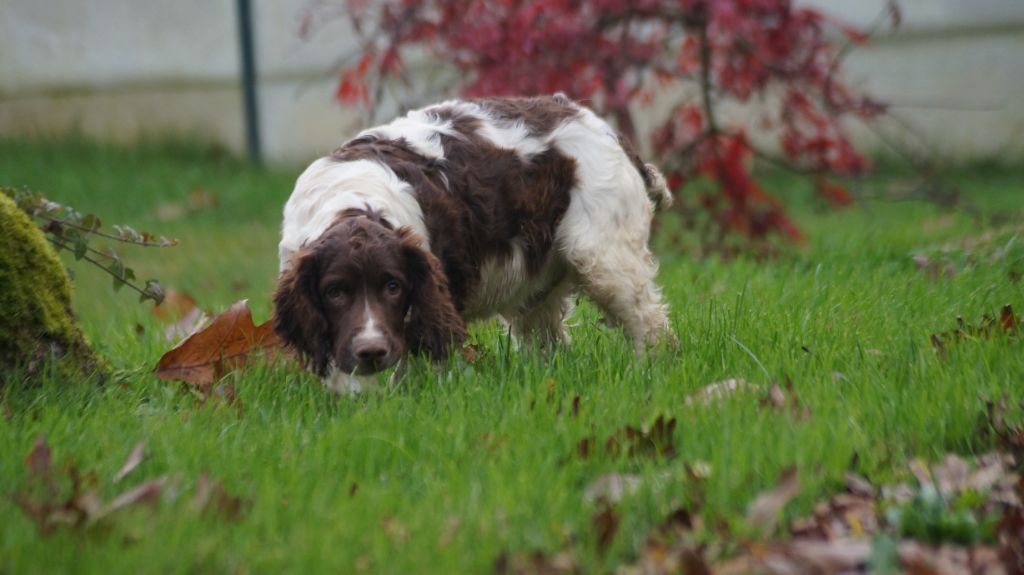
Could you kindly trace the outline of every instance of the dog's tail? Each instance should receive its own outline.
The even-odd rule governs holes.
[[[642,179],[649,198],[654,204],[655,210],[661,210],[666,209],[672,205],[673,199],[665,178],[657,167],[652,164],[644,162],[640,157],[630,139],[621,133],[617,137],[624,152]]]
[[[663,210],[668,208],[673,204],[673,199],[666,180],[658,168],[652,164],[646,163],[639,168],[649,197],[654,204],[656,210]]]

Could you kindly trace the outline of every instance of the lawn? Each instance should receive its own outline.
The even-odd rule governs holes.
[[[724,529],[755,538],[743,521],[748,505],[792,465],[798,470],[801,492],[784,510],[786,519],[807,515],[818,501],[842,489],[849,470],[880,484],[907,480],[910,459],[938,460],[951,451],[969,457],[993,450],[995,439],[978,432],[986,401],[1006,396],[1011,407],[1024,399],[1024,356],[1019,339],[1000,333],[951,343],[939,354],[930,335],[955,329],[958,315],[971,325],[1009,305],[1024,313],[1024,179],[1018,169],[978,168],[951,174],[975,211],[952,211],[917,201],[870,201],[842,210],[827,210],[809,199],[804,183],[774,175],[773,188],[785,190],[809,239],[768,261],[697,259],[674,254],[660,237],[661,277],[682,349],[635,359],[623,335],[604,327],[592,308],[582,304],[572,321],[573,344],[545,360],[513,349],[496,323],[475,326],[476,362],[457,361],[436,373],[418,363],[401,386],[352,399],[335,397],[292,366],[263,366],[226,375],[238,400],[209,400],[150,373],[168,347],[162,322],[128,290],[115,294],[106,275],[69,261],[76,278],[75,309],[90,341],[116,371],[111,381],[6,382],[0,398],[0,572],[289,572],[488,573],[502,555],[569,550],[584,572],[605,572],[635,560],[653,528],[680,505],[695,505],[693,468],[707,475],[700,490],[707,541]],[[298,171],[257,169],[218,153],[190,146],[152,145],[132,151],[73,142],[0,141],[0,184],[25,185],[102,219],[181,239],[175,249],[125,249],[137,275],[192,294],[204,308],[216,311],[247,297],[258,323],[269,317],[280,211]],[[88,528],[60,528],[45,537],[11,498],[30,482],[25,460],[38,436],[46,437],[58,469],[96,470],[98,492],[105,501],[150,478],[171,477],[154,508],[130,508]],[[583,495],[592,482],[612,472],[639,476],[639,489],[614,505],[618,527],[609,543],[592,521],[601,508]],[[649,456],[604,450],[605,437],[621,435],[625,426],[649,430],[659,416],[677,422],[670,436],[657,442],[675,452]],[[198,508],[194,494],[203,474],[220,482],[241,509]],[[712,383],[741,378],[757,388],[708,403],[686,399]],[[788,382],[799,409],[771,409],[760,401],[771,382]],[[110,480],[140,440],[147,457],[121,484]],[[216,205],[187,206],[195,190],[216,198]],[[938,274],[915,265],[914,255],[927,257]],[[593,448],[583,458],[579,444],[588,437]]]

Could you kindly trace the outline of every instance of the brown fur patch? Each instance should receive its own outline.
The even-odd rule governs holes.
[[[461,115],[453,107],[433,110],[440,118],[451,121],[453,127],[462,137],[439,136],[444,150],[444,161],[431,160],[417,153],[403,140],[381,140],[369,137],[352,140],[331,155],[339,161],[372,160],[388,166],[398,177],[412,186],[423,212],[433,254],[438,258],[447,277],[455,307],[461,312],[480,280],[480,270],[487,258],[508,256],[514,242],[523,248],[528,271],[535,272],[543,266],[553,247],[555,231],[569,205],[571,190],[575,184],[576,161],[551,148],[525,161],[511,150],[495,147],[478,134],[480,120],[474,117]],[[536,111],[529,123],[538,128],[548,126],[558,117],[563,119],[576,109],[564,104],[541,106],[540,99],[507,100],[506,112],[514,107],[530,108]]]

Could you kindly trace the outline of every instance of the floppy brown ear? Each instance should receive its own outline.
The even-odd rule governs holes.
[[[321,377],[327,376],[330,345],[327,319],[323,312],[317,287],[318,281],[317,263],[313,251],[306,250],[295,254],[292,267],[279,276],[274,296],[274,311],[273,326],[274,330],[288,346],[297,351],[306,362],[311,370]]]
[[[447,280],[436,257],[422,248],[412,234],[406,229],[400,232],[411,292],[410,315],[405,328],[405,339],[410,351],[415,354],[426,354],[436,361],[447,360],[449,348],[453,345],[460,345],[468,336],[465,323],[454,307]]]

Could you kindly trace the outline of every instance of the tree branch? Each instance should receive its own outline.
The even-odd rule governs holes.
[[[154,247],[163,248],[176,246],[179,240],[164,238],[168,242],[162,243],[148,242],[144,240],[135,240],[99,231],[97,228],[91,228],[65,220],[59,218],[55,218],[44,213],[33,213],[34,216],[47,221],[51,223],[69,227],[84,232],[124,243],[146,247]]]
[[[144,298],[151,299],[157,304],[162,302],[154,297],[152,293],[142,289],[132,283],[123,277],[115,273],[98,261],[89,257],[88,255],[83,255],[81,258],[99,268],[115,279],[115,280],[137,292]],[[75,252],[70,246],[47,234],[47,240],[58,247],[73,253]]]

